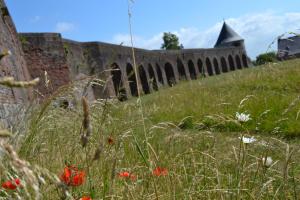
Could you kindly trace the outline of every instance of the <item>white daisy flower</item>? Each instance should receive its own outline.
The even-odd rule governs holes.
[[[265,157],[267,158],[263,157],[262,160],[263,165],[268,168],[272,165],[273,161],[271,157]]]
[[[242,139],[240,136],[239,139],[241,139],[244,144],[249,144],[254,142],[257,140],[253,137],[251,137],[251,138],[243,136]]]
[[[236,119],[241,122],[246,122],[250,120],[251,120],[250,115],[251,114],[240,113],[236,112]]]

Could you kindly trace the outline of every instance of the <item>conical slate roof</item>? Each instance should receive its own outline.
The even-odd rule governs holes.
[[[224,22],[223,26],[217,41],[215,45],[215,47],[217,47],[224,46],[225,44],[239,41],[243,41],[243,38],[236,33],[231,27]]]

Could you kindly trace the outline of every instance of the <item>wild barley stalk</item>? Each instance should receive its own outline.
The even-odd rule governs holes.
[[[131,19],[132,16],[130,6],[131,1],[133,4],[133,0],[129,0],[127,1],[128,7],[128,19],[130,35],[131,48],[132,52],[132,56],[135,74],[135,77],[137,82],[138,94],[138,98],[137,102],[139,106],[140,115],[141,115],[143,129],[144,135],[144,147],[146,151],[147,155],[146,159],[145,159],[143,154],[136,139],[136,143],[140,154],[143,158],[146,164],[150,162],[150,164],[147,164],[148,170],[151,171],[150,165],[151,167],[152,165],[152,161],[150,161],[150,155],[148,145],[149,145],[146,127],[145,122],[144,111],[142,102],[141,97],[141,84],[139,80],[138,74],[138,70],[136,62],[134,45],[133,42],[132,26]],[[159,198],[157,192],[157,188],[156,183],[153,179],[152,181],[154,185],[156,200],[160,199]]]
[[[89,184],[90,194],[92,191],[92,184],[90,174],[90,164],[92,161],[93,160],[89,160],[89,152],[90,154],[89,147],[88,148],[87,145],[91,136],[92,132],[92,127],[90,119],[90,108],[87,99],[83,95],[82,100],[83,114],[83,118],[81,130],[81,142],[85,152],[85,161],[87,172],[87,177]]]
[[[90,120],[90,110],[88,102],[86,98],[87,97],[82,97],[83,115],[82,127],[81,132],[81,142],[83,147],[87,147],[86,146],[89,141],[89,139],[92,133],[92,128]]]
[[[5,77],[1,79],[0,80],[0,85],[1,85],[12,88],[12,87],[17,88],[26,88],[34,86],[38,84],[39,80],[39,78],[33,79],[35,80],[27,81],[15,81],[13,77]]]
[[[128,5],[128,14],[129,24],[130,38],[132,52],[133,66],[134,64],[135,77],[137,82],[138,94],[138,98],[137,103],[138,103],[141,116],[142,120],[144,135],[145,143],[145,147],[147,154],[147,158],[149,158],[148,141],[147,133],[146,129],[145,120],[144,114],[142,101],[141,98],[141,84],[139,81],[137,63],[136,65],[135,51],[133,41],[132,27],[131,18],[132,16],[130,6],[131,1],[133,4],[133,0],[129,0],[127,1]]]

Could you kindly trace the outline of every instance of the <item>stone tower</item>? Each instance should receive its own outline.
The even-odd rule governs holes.
[[[215,48],[224,47],[244,47],[244,39],[240,36],[225,22],[224,23],[217,41],[215,45]]]

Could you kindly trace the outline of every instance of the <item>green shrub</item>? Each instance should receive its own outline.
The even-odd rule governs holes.
[[[269,53],[264,53],[257,56],[256,60],[255,65],[262,65],[268,63],[270,63],[278,61],[277,58],[276,52],[267,52]]]

